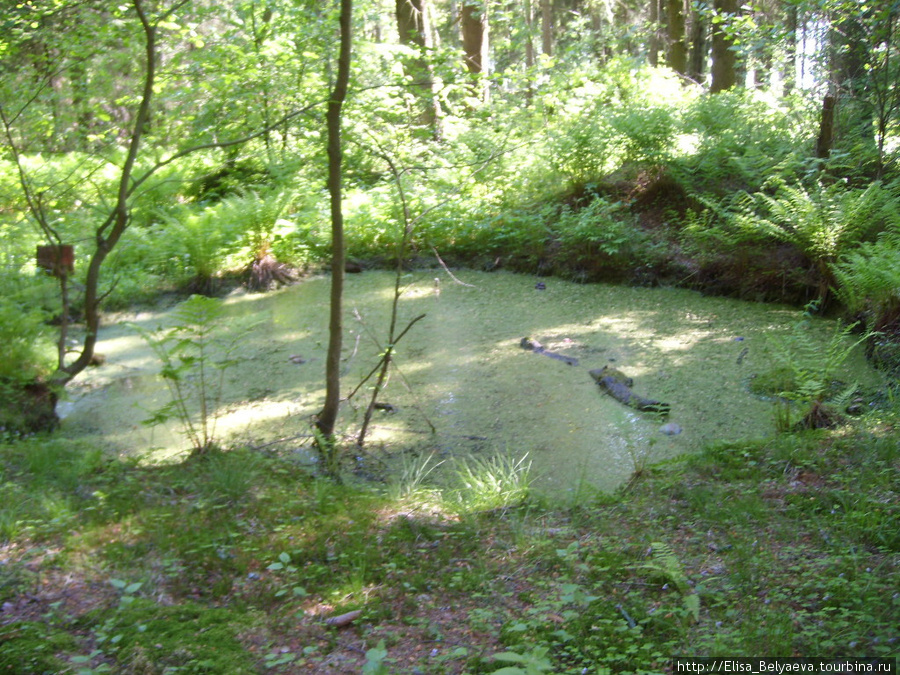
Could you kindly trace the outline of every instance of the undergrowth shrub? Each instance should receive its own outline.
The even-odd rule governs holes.
[[[721,197],[740,189],[751,191],[759,190],[772,175],[794,176],[806,171],[806,147],[815,136],[815,115],[812,109],[804,110],[797,101],[789,106],[777,103],[749,90],[736,89],[711,96],[699,96],[685,108],[684,128],[693,149],[672,162],[671,169],[680,176],[683,184],[698,186],[698,192],[705,192]]]
[[[566,265],[584,274],[590,279],[615,279],[627,269],[635,266],[641,250],[647,243],[645,234],[635,226],[634,218],[627,212],[625,205],[619,202],[612,203],[598,196],[585,207],[577,210],[564,205],[555,226],[560,247],[559,255]]]
[[[589,111],[566,121],[558,130],[558,134],[551,137],[547,150],[547,165],[565,181],[570,189],[577,190],[612,171],[620,163],[623,153],[620,140],[608,120],[593,111]]]
[[[818,261],[829,261],[861,242],[872,238],[890,224],[900,225],[900,211],[894,201],[896,197],[876,182],[864,190],[848,188],[842,183],[825,184],[819,180],[810,189],[801,184],[788,184],[780,179],[774,179],[766,188],[773,193],[758,192],[744,199],[738,218],[747,230],[757,229],[773,238],[790,241],[812,259]]]
[[[16,299],[0,296],[0,402],[0,434],[25,431],[35,427],[38,408],[34,396],[42,397],[49,394],[41,380],[51,372],[53,360],[50,331],[44,323],[47,315],[39,309],[26,306]]]
[[[50,332],[44,322],[47,317],[41,309],[29,308],[12,297],[0,297],[0,382],[16,382],[21,383],[34,380],[48,373],[52,363],[49,338]]]
[[[226,312],[220,300],[195,294],[172,312],[173,325],[169,328],[151,332],[138,329],[162,365],[161,375],[169,389],[170,401],[155,411],[145,423],[160,424],[174,418],[178,421],[195,454],[206,454],[216,449],[218,440],[216,430],[226,371],[238,362],[232,356],[252,327],[248,322],[233,321],[226,327]]]
[[[620,137],[623,152],[622,163],[635,163],[652,166],[658,165],[669,160],[674,151],[676,134],[679,130],[680,124],[675,110],[668,106],[655,106],[645,107],[638,104],[621,110],[612,116],[610,124]]]

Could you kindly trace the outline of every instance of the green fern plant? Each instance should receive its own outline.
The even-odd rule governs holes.
[[[900,223],[900,209],[896,205],[897,191],[894,186],[886,187],[877,182],[864,190],[851,189],[840,183],[825,184],[818,182],[811,188],[798,184],[790,185],[779,178],[771,180],[765,191],[750,195],[745,193],[737,202],[738,209],[733,218],[737,229],[749,233],[753,231],[776,240],[788,242],[807,255],[821,277],[820,298],[824,297],[834,281],[832,264],[841,256],[890,225]]]
[[[873,334],[869,331],[854,335],[858,324],[836,326],[827,345],[823,348],[820,342],[811,336],[809,320],[805,319],[795,324],[789,337],[775,343],[775,358],[779,366],[790,373],[791,388],[777,393],[780,398],[800,405],[805,411],[798,425],[801,428],[820,428],[834,426],[841,416],[840,411],[853,395],[858,387],[857,383],[841,383],[839,377],[846,361],[858,346],[871,338]],[[780,418],[779,428],[795,428],[784,420],[785,410],[776,411],[776,418]]]
[[[880,330],[900,320],[900,228],[882,234],[876,242],[865,243],[857,250],[845,255],[831,267],[837,283],[836,293],[851,313],[863,315],[870,330]]]
[[[245,244],[256,261],[269,254],[281,217],[294,199],[293,193],[288,191],[263,194],[249,192],[229,197],[222,201],[219,213],[222,220],[231,224],[241,231]]]
[[[687,615],[695,622],[699,621],[700,601],[699,596],[693,591],[681,562],[671,546],[664,542],[654,542],[650,544],[651,552],[651,559],[637,568],[652,572],[663,578],[677,589],[681,595],[683,607]]]
[[[225,259],[235,243],[235,224],[222,220],[218,207],[210,207],[195,213],[186,212],[178,217],[170,217],[166,219],[167,233],[166,239],[174,243],[173,254],[180,259],[184,270],[188,271],[190,278],[189,286],[195,292],[209,294],[214,290],[216,276],[223,270]]]

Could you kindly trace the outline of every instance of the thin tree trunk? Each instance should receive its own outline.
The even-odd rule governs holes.
[[[798,37],[797,33],[798,29],[798,8],[794,5],[789,5],[786,9],[787,46],[783,64],[783,95],[787,96],[792,92],[796,85],[796,64]]]
[[[151,117],[151,105],[154,92],[157,61],[157,26],[151,23],[146,13],[142,0],[133,0],[133,5],[140,20],[144,32],[146,61],[142,97],[134,123],[124,164],[121,172],[114,209],[105,223],[96,230],[97,248],[90,261],[85,283],[84,307],[86,328],[82,351],[78,358],[72,363],[67,365],[61,364],[50,380],[54,385],[63,387],[88,366],[93,358],[100,325],[99,306],[102,298],[99,294],[100,273],[103,262],[118,242],[130,223],[131,218],[128,202],[132,187],[132,176],[143,138]]]
[[[523,8],[525,19],[526,30],[525,43],[525,54],[526,68],[529,72],[527,79],[526,105],[531,106],[534,94],[534,84],[530,72],[535,65],[534,32],[534,20],[532,4],[532,0],[523,0]]]
[[[659,63],[660,24],[659,19],[660,14],[659,9],[659,0],[650,0],[649,21],[650,25],[648,51],[648,62],[653,67],[657,67]]]
[[[523,0],[523,9],[525,17],[526,33],[525,51],[526,67],[530,69],[535,65],[535,54],[533,38],[534,19],[533,14],[532,4],[531,0]]]
[[[330,306],[329,343],[326,361],[326,400],[316,422],[326,448],[320,448],[324,457],[334,460],[334,431],[340,403],[340,363],[342,344],[342,306],[345,256],[342,204],[342,140],[341,135],[342,107],[345,100],[349,83],[352,39],[352,0],[340,0],[340,44],[336,82],[328,103],[326,115],[328,138],[327,150],[329,163],[327,185],[330,197],[332,232],[332,272]],[[331,466],[326,466],[326,471],[333,473],[335,468],[330,461]]]

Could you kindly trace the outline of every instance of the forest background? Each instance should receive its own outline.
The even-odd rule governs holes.
[[[348,3],[342,5],[353,34],[350,80],[343,110],[342,216],[349,265],[449,264],[559,276],[578,281],[682,286],[754,300],[781,301],[842,314],[874,332],[867,347],[875,362],[896,373],[900,311],[900,184],[897,169],[900,66],[897,29],[900,3],[847,0],[770,0],[757,3],[601,0],[403,0]],[[121,2],[8,2],[0,16],[0,117],[4,142],[0,173],[0,384],[5,401],[4,435],[53,424],[56,394],[89,365],[102,312],[151,301],[166,292],[216,294],[236,281],[263,290],[329,264],[334,256],[329,210],[326,112],[333,101],[339,65],[340,8],[329,3],[279,0],[218,3],[144,0]],[[537,669],[543,656],[533,651],[527,665]],[[35,259],[35,246],[49,246],[42,261]]]

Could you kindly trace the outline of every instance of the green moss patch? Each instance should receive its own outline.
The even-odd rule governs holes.
[[[66,664],[59,655],[77,648],[76,640],[71,634],[42,623],[25,621],[22,621],[0,626],[0,673],[28,673],[34,675],[60,673]]]

